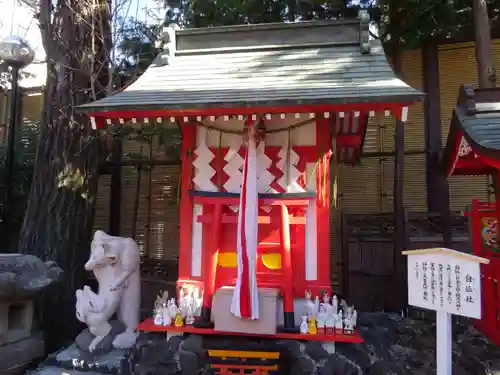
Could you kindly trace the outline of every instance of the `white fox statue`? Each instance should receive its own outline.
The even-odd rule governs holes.
[[[138,335],[136,328],[139,322],[141,292],[140,273],[140,254],[139,249],[135,241],[129,238],[111,236],[101,231],[96,231],[93,238],[90,257],[85,266],[85,270],[93,272],[100,288],[97,294],[93,293],[87,286],[82,290],[77,291],[77,316],[79,320],[88,325],[90,332],[95,336],[91,350],[95,349],[96,345],[108,334],[111,328],[108,322],[116,311],[118,319],[125,325],[125,331],[114,338],[113,347],[126,350],[134,345]]]

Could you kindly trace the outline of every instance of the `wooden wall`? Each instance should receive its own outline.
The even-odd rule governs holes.
[[[392,211],[393,204],[394,156],[369,156],[374,153],[390,153],[395,151],[394,144],[395,123],[394,118],[379,116],[369,121],[364,148],[365,155],[361,160],[360,164],[353,167],[345,165],[339,167],[339,209],[354,213],[376,213]],[[407,208],[414,211],[427,211],[426,193],[424,139],[424,102],[413,105],[409,110],[409,118],[405,126],[405,151],[409,153],[405,157],[404,194],[404,203]],[[423,91],[423,79],[422,58],[419,50],[404,52],[401,57],[402,61],[402,78],[410,85]]]
[[[122,199],[120,227],[120,236],[135,237],[143,253],[156,259],[173,260],[178,260],[179,223],[178,191],[180,180],[180,165],[176,166],[156,166],[139,170],[135,167],[129,166],[122,168]],[[104,175],[100,177],[99,183],[94,229],[109,230],[110,197],[111,179],[110,175]],[[129,140],[124,142],[123,148],[125,157],[129,155],[135,159],[141,157],[149,159],[164,159],[164,155],[159,147]]]
[[[392,198],[394,163],[393,157],[364,157],[358,166],[339,166],[339,209],[354,213],[376,213],[392,211]],[[448,134],[450,118],[457,99],[458,90],[461,84],[466,83],[477,84],[477,78],[474,43],[439,45],[439,66],[441,121],[443,142],[444,146]],[[405,152],[409,153],[405,157],[404,204],[409,211],[427,211],[426,188],[424,129],[424,102],[411,106],[409,112],[409,119],[405,126]],[[464,210],[474,197],[483,200],[493,199],[491,180],[484,176],[454,176],[449,179],[450,191],[450,205],[452,210]],[[364,150],[367,155],[372,152],[394,152],[394,120],[380,117],[372,120],[369,124]],[[420,49],[402,52],[402,78],[410,85],[423,91],[423,73],[422,55]],[[493,52],[496,70],[500,72],[500,40],[493,40]]]
[[[459,86],[463,83],[469,83],[477,86],[477,74],[474,43],[459,43],[461,44],[446,45],[440,46],[439,51],[441,98],[441,123],[444,140],[448,133],[452,110],[456,103]],[[471,202],[472,198],[476,198],[484,200],[489,200],[494,199],[492,186],[490,177],[485,176],[453,176],[449,179],[450,193],[450,204],[453,209],[462,210]],[[493,40],[493,52],[494,64],[497,71],[500,71],[500,40]]]

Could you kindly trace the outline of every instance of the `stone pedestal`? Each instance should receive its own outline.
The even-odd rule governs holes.
[[[106,353],[100,354],[93,354],[80,349],[74,343],[71,347],[66,348],[55,354],[50,356],[42,363],[38,369],[29,373],[31,375],[51,375],[55,374],[59,375],[64,374],[73,375],[86,374],[84,375],[107,374],[122,374],[122,363],[127,358],[125,350],[114,349]]]
[[[34,303],[33,299],[44,289],[58,279],[62,272],[53,262],[44,262],[34,256],[22,254],[0,254],[0,374],[7,375],[22,374],[24,369],[34,360],[44,356],[44,346],[43,335],[39,332],[33,332]]]
[[[25,301],[11,302],[0,299],[0,346],[21,340],[30,336],[32,328],[34,309],[34,304],[32,300]]]
[[[12,375],[23,374],[25,369],[34,359],[43,357],[44,353],[44,341],[40,332],[39,334],[30,335],[20,340],[11,342],[7,344],[2,344],[0,347],[0,373],[3,375]]]

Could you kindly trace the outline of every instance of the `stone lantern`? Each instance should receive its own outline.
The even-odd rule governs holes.
[[[44,289],[59,279],[62,270],[52,262],[44,262],[35,256],[23,254],[0,254],[0,374],[7,375],[22,373],[25,367],[32,361],[44,355],[44,342],[41,333],[33,330],[34,304],[34,298]]]

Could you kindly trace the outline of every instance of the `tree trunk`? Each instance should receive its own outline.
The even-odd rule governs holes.
[[[109,9],[106,3],[100,7],[94,3],[75,0],[60,1],[53,14],[49,12],[51,0],[43,0],[40,5],[40,22],[43,40],[47,55],[47,82],[44,94],[45,105],[32,187],[20,236],[19,251],[39,256],[44,260],[54,260],[65,272],[61,282],[44,295],[37,311],[39,322],[46,335],[47,350],[52,351],[75,337],[80,327],[75,318],[75,291],[83,285],[86,276],[83,267],[89,253],[97,188],[98,168],[104,152],[103,142],[97,133],[92,131],[88,119],[75,113],[75,107],[103,95],[107,86],[107,64],[105,48],[110,39],[101,37],[110,29],[102,26],[109,23]]]
[[[491,88],[496,86],[496,76],[493,64],[491,33],[491,29],[486,0],[473,0],[473,19],[476,42],[476,57],[479,88]]]

